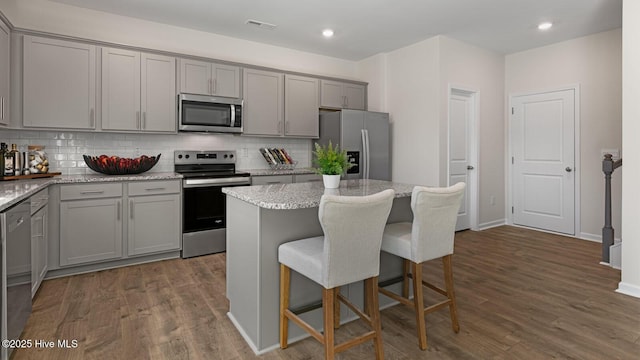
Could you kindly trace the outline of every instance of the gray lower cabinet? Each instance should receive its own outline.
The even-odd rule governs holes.
[[[39,192],[35,195],[31,197],[31,262],[32,269],[31,276],[31,283],[32,287],[31,292],[33,298],[48,270],[48,222],[49,218],[48,203],[48,188]]]
[[[126,183],[107,183],[60,185],[60,266],[81,265],[168,251],[181,250],[181,180],[155,180],[153,181],[134,181]]]
[[[316,174],[296,174],[294,177],[294,183],[311,182],[315,182],[322,181],[322,175]]]
[[[280,184],[284,184],[293,183],[293,175],[265,175],[261,176],[252,176],[251,183],[252,181],[252,185],[261,185]]]
[[[66,266],[122,258],[123,211],[122,202],[122,183],[111,184],[99,183],[100,184],[65,185],[61,186],[60,203],[60,266]]]
[[[181,214],[181,204],[180,185],[179,181],[160,181],[152,182],[128,183],[128,215],[127,219],[128,237],[128,255],[131,256],[163,251],[180,249],[181,230],[180,226]]]

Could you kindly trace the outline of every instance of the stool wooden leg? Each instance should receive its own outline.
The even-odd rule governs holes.
[[[403,259],[403,281],[402,296],[405,298],[409,298],[409,279],[408,277],[410,269],[410,261],[406,259]]]
[[[283,349],[287,348],[288,344],[288,319],[285,315],[285,310],[287,310],[289,306],[290,282],[290,268],[282,264],[280,266],[280,347]]]
[[[460,329],[458,321],[457,312],[457,307],[456,302],[453,282],[452,259],[452,255],[448,255],[443,257],[443,267],[445,279],[445,286],[447,294],[450,301],[449,305],[450,315],[452,323],[452,328],[455,333],[458,333]]]
[[[340,292],[340,287],[336,287],[335,289],[334,287],[334,328],[337,329],[340,327],[340,303],[338,299],[338,295]]]
[[[369,312],[367,313],[371,320],[371,325],[376,334],[374,341],[374,345],[376,360],[384,360],[384,355],[381,328],[381,323],[379,310],[378,291],[378,277],[374,277],[369,279],[365,280],[365,287],[368,291],[366,294],[365,302],[368,303],[368,308]]]
[[[334,338],[334,309],[335,289],[327,289],[323,288],[322,300],[323,304],[324,326],[324,334],[323,341],[324,339],[325,357],[326,360],[333,360],[335,355]]]
[[[422,265],[411,262],[412,267],[413,281],[414,303],[418,340],[420,349],[425,350],[427,349],[427,342],[424,307],[422,280]]]

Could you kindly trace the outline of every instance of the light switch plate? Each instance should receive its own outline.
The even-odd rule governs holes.
[[[618,149],[601,149],[601,155],[603,159],[604,157],[604,155],[607,154],[611,154],[612,156],[612,160],[614,160],[615,161],[620,159],[620,150]]]

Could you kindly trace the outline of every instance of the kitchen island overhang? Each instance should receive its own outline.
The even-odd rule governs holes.
[[[278,246],[283,243],[304,238],[323,235],[318,218],[318,206],[325,191],[333,195],[362,196],[373,194],[388,189],[394,189],[395,196],[388,223],[413,220],[410,206],[412,185],[376,180],[343,180],[338,189],[324,189],[322,183],[316,182],[224,188],[223,192],[227,195],[227,248],[226,261],[227,271],[226,294],[229,301],[228,316],[255,353],[260,354],[279,348],[279,277]],[[290,304],[292,308],[318,303],[321,298],[321,287],[298,273],[292,271]],[[380,282],[402,275],[402,259],[381,252]],[[363,306],[363,283],[359,282],[342,287],[341,292],[357,306]],[[322,308],[301,314],[303,319],[318,329],[322,329]],[[293,342],[310,335],[296,326],[290,326],[289,341]],[[348,322],[358,317],[342,304],[341,313],[341,322]],[[380,295],[381,309],[396,303],[390,299]],[[393,291],[400,291],[400,283],[389,287]]]

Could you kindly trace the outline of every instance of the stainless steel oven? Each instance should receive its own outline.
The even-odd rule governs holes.
[[[236,156],[234,151],[174,151],[175,171],[183,175],[183,214],[182,257],[185,258],[224,251],[226,250],[226,195],[221,192],[223,187],[250,185],[250,174],[235,171],[235,160]]]

